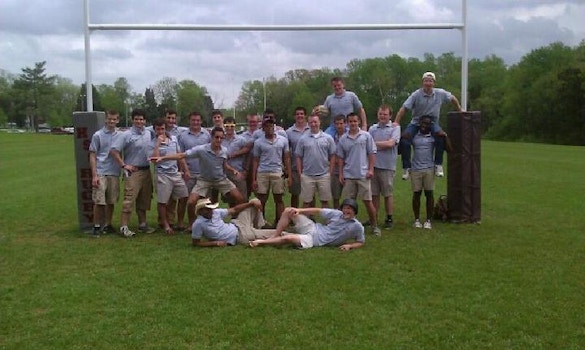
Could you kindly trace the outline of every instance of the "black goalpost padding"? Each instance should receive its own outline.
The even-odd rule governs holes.
[[[450,222],[477,223],[481,222],[481,114],[478,110],[470,112],[448,112],[448,133],[453,149],[448,155],[447,193],[449,216]]]

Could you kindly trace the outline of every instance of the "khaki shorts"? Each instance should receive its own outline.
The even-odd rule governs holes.
[[[332,199],[331,186],[331,178],[329,172],[321,176],[309,176],[301,173],[301,192],[300,197],[303,203],[308,203],[312,202],[317,193],[320,201],[329,201]]]
[[[187,187],[181,175],[181,174],[172,175],[162,174],[157,174],[157,184],[156,188],[157,192],[157,202],[167,204],[171,198],[178,199],[188,197],[189,194],[187,190]]]
[[[231,191],[237,187],[230,181],[226,177],[225,179],[214,181],[207,181],[202,179],[198,179],[191,193],[195,193],[202,197],[210,197],[212,189],[218,190],[223,196]]]
[[[304,249],[308,249],[314,247],[313,240],[313,236],[316,231],[315,223],[306,216],[304,215],[299,215],[294,219],[295,225],[295,229],[297,233],[300,240],[300,248]]]
[[[99,187],[92,190],[92,198],[93,202],[97,205],[112,205],[117,203],[119,199],[120,192],[119,177],[117,176],[105,175],[107,176],[98,176],[99,180]]]
[[[381,195],[384,197],[390,197],[393,193],[393,184],[395,176],[395,171],[391,170],[381,169],[374,168],[374,175],[371,181],[371,188],[372,194],[377,196]]]
[[[132,204],[135,204],[136,210],[150,210],[153,188],[152,179],[150,169],[146,170],[139,170],[130,174],[130,176],[125,178],[124,194],[122,212],[129,213],[132,211]]]
[[[258,211],[255,207],[251,207],[244,210],[235,218],[230,221],[238,227],[238,244],[247,245],[251,240],[262,239],[266,239],[272,237],[277,231],[273,229],[259,229],[266,224],[261,211]]]
[[[343,186],[339,180],[339,176],[338,174],[334,174],[331,178],[331,189],[332,197],[337,200],[341,198],[341,194],[342,192]]]
[[[350,198],[364,200],[372,200],[371,183],[370,179],[345,179],[345,181],[342,192],[342,198]]]
[[[268,194],[271,188],[273,194],[283,194],[285,191],[284,180],[282,177],[282,172],[275,173],[257,173],[257,183],[258,187],[257,194]]]
[[[430,191],[434,190],[434,171],[433,167],[428,169],[411,171],[410,175],[411,179],[412,191],[415,192],[419,192],[423,190]]]

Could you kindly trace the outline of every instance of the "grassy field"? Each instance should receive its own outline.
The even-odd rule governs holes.
[[[488,349],[583,349],[585,345],[585,243],[584,238],[585,148],[485,141],[482,145],[482,225],[436,224],[432,232],[411,229],[410,184],[397,179],[395,228],[379,238],[368,235],[364,248],[344,253],[327,247],[303,251],[287,248],[232,248],[199,249],[191,247],[189,235],[164,236],[160,233],[127,239],[111,235],[96,240],[78,232],[73,144],[71,136],[16,134],[0,134],[0,199],[0,349]],[[445,193],[446,179],[438,180],[437,194]],[[149,213],[150,224],[156,224],[156,212]]]

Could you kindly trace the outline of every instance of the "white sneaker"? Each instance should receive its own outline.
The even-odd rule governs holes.
[[[414,222],[413,227],[416,228],[422,228],[423,226],[419,220],[420,219],[416,219]]]
[[[410,168],[408,168],[403,170],[402,180],[408,180],[410,177]]]
[[[372,229],[372,232],[375,236],[380,237],[382,232],[380,228],[376,226],[375,225]]]
[[[432,229],[431,221],[430,220],[426,220],[424,223],[423,228],[426,229]]]
[[[136,234],[134,232],[130,230],[127,226],[122,226],[120,229],[121,234],[125,237],[132,237]]]
[[[444,175],[444,173],[442,165],[436,165],[435,170],[435,175],[438,177],[443,177]]]

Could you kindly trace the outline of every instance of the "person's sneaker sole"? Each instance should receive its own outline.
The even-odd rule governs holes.
[[[393,222],[391,221],[386,221],[384,227],[387,229],[391,229],[393,226]]]

